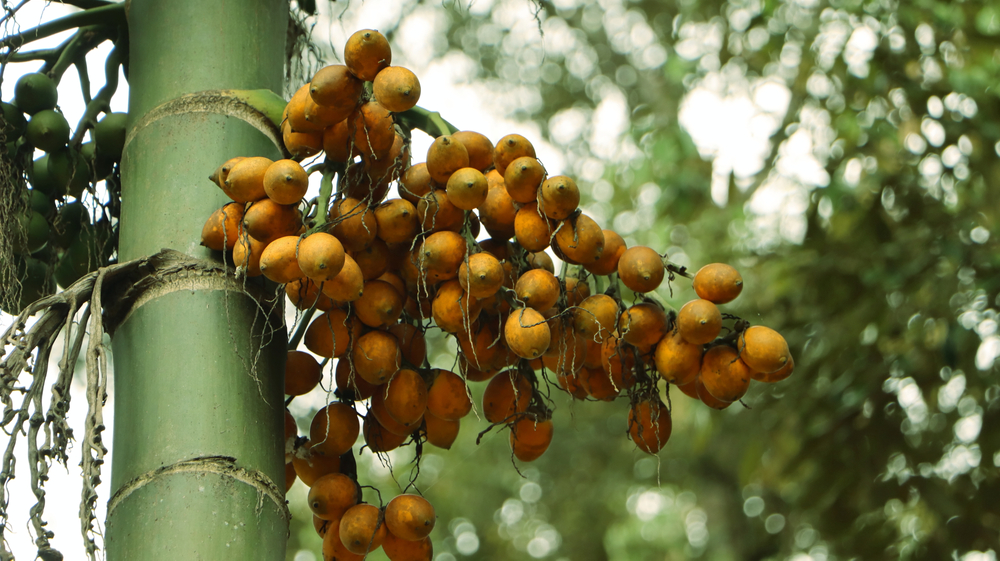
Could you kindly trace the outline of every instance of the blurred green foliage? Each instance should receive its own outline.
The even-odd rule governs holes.
[[[743,272],[746,290],[727,310],[784,333],[796,358],[796,372],[784,383],[753,385],[742,406],[716,412],[673,391],[674,436],[658,458],[638,452],[626,437],[626,403],[574,403],[557,395],[556,440],[542,459],[514,471],[504,433],[488,435],[478,447],[474,435],[486,425],[469,417],[452,451],[428,450],[417,483],[436,507],[440,519],[433,535],[438,559],[808,559],[975,559],[975,551],[995,550],[1000,536],[1000,430],[997,335],[1000,181],[1000,4],[993,2],[806,0],[553,1],[479,0],[418,7],[445,20],[447,44],[438,43],[436,54],[461,52],[476,64],[477,80],[496,90],[518,90],[529,102],[509,116],[538,123],[582,186],[586,211],[633,243],[649,245],[694,268],[717,260],[732,263]],[[591,135],[602,109],[625,105],[626,131],[610,145]],[[297,517],[288,559],[301,547],[320,551],[303,504],[293,500]],[[385,500],[400,490],[367,452],[360,461],[361,481],[379,486]],[[731,103],[750,112],[746,123],[707,115],[697,99],[713,101],[722,113]],[[677,308],[694,295],[687,283],[676,282],[659,295]],[[393,456],[398,480],[406,482],[412,451]],[[421,11],[407,3],[401,21]],[[727,146],[742,135],[758,142]],[[444,350],[436,365],[450,365]]]

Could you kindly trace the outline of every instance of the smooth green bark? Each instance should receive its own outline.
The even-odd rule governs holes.
[[[230,457],[247,473],[260,474],[284,489],[282,375],[285,335],[277,316],[271,322],[250,296],[233,291],[199,288],[166,293],[140,306],[114,333],[115,423],[110,505],[106,532],[108,560],[283,559],[288,527],[284,509],[246,481],[208,469],[183,469],[156,476],[156,470],[205,457]],[[281,0],[132,0],[128,15],[130,30],[130,131],[154,107],[189,93],[213,89],[281,89],[288,4]],[[198,244],[205,219],[227,199],[206,177],[221,163],[234,155],[280,157],[272,141],[239,119],[203,112],[169,115],[134,131],[122,157],[123,201],[119,255],[123,262],[169,248],[197,257],[209,257],[209,252]],[[130,493],[119,493],[138,481],[146,482]]]

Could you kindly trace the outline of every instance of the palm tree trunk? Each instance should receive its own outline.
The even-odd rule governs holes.
[[[115,421],[111,489],[105,541],[109,560],[283,559],[289,523],[284,502],[282,371],[285,337],[279,313],[269,314],[232,279],[181,271],[164,276],[158,286],[141,298],[113,336]],[[227,116],[209,105],[174,103],[172,111],[151,111],[192,92],[216,89],[269,89],[281,93],[288,3],[281,0],[131,0],[128,12],[130,37],[129,80],[130,86],[129,137],[122,163],[123,186],[119,257],[122,262],[172,248],[194,257],[207,258],[210,253],[199,245],[202,223],[226,198],[206,177],[222,162],[237,155],[281,157],[273,141],[239,117]]]

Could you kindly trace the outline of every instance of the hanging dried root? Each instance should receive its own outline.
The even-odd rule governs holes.
[[[82,442],[81,461],[83,484],[79,513],[81,530],[89,559],[96,561],[98,551],[95,509],[98,496],[96,490],[101,481],[101,469],[107,450],[103,442],[103,406],[107,396],[108,370],[107,350],[102,343],[105,332],[113,332],[137,302],[154,295],[165,279],[177,274],[204,278],[207,282],[237,284],[229,269],[215,262],[197,260],[173,250],[164,250],[154,256],[105,267],[83,277],[64,291],[28,305],[2,335],[3,352],[0,364],[0,401],[4,405],[0,425],[7,436],[0,465],[0,561],[14,560],[4,537],[9,501],[7,486],[15,476],[15,449],[19,435],[27,437],[29,478],[37,502],[30,510],[30,521],[40,559],[62,559],[62,554],[51,548],[52,532],[46,529],[44,484],[53,459],[68,467],[68,446],[73,434],[67,419],[70,406],[70,388],[77,359],[83,349],[84,335],[90,336],[85,355],[88,410]],[[42,398],[47,382],[49,358],[61,331],[64,343],[55,378],[50,387],[51,399],[47,410],[43,409]],[[22,373],[31,377],[21,381]],[[45,434],[39,445],[39,433]]]
[[[48,545],[53,533],[45,529],[46,523],[43,518],[45,502],[44,484],[52,458],[67,466],[69,441],[73,436],[67,420],[73,372],[86,329],[84,325],[90,315],[89,301],[93,292],[96,273],[83,278],[63,293],[48,297],[27,306],[3,335],[4,354],[0,369],[0,397],[5,407],[0,423],[8,436],[0,473],[0,505],[6,514],[9,501],[6,491],[7,485],[15,476],[15,448],[19,434],[25,434],[25,423],[30,421],[26,435],[27,439],[31,488],[38,502],[30,509],[30,521],[35,534],[39,557],[47,559],[62,557]],[[58,374],[51,388],[52,399],[47,412],[42,409],[42,393],[45,387],[51,351],[61,329],[65,331],[65,350],[58,366]],[[137,265],[132,263],[110,267],[117,275],[132,270]],[[14,559],[4,542],[0,547],[0,559]],[[18,385],[22,373],[30,374],[31,381],[27,388]],[[28,319],[40,312],[40,316],[29,328]],[[40,429],[46,437],[39,448],[38,434]],[[7,527],[5,515],[0,526],[0,533]],[[15,404],[15,394],[20,394],[20,402]],[[82,308],[80,321],[75,320]]]

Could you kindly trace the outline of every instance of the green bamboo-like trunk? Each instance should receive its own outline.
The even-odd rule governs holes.
[[[106,530],[107,555],[109,560],[283,560],[289,520],[282,500],[284,487],[282,375],[284,332],[275,330],[254,299],[217,280],[206,283],[193,278],[187,288],[181,275],[170,278],[165,288],[134,310],[113,335],[115,420],[111,492]],[[225,202],[225,196],[206,178],[222,162],[237,155],[281,157],[272,140],[240,119],[193,108],[151,121],[144,118],[151,110],[188,93],[216,89],[269,89],[281,93],[288,3],[281,0],[132,0],[128,9],[130,37],[130,135],[122,163],[123,190],[119,256],[124,262],[170,248],[203,259],[210,253],[199,245],[204,220]],[[268,483],[276,484],[277,494],[265,492]]]

